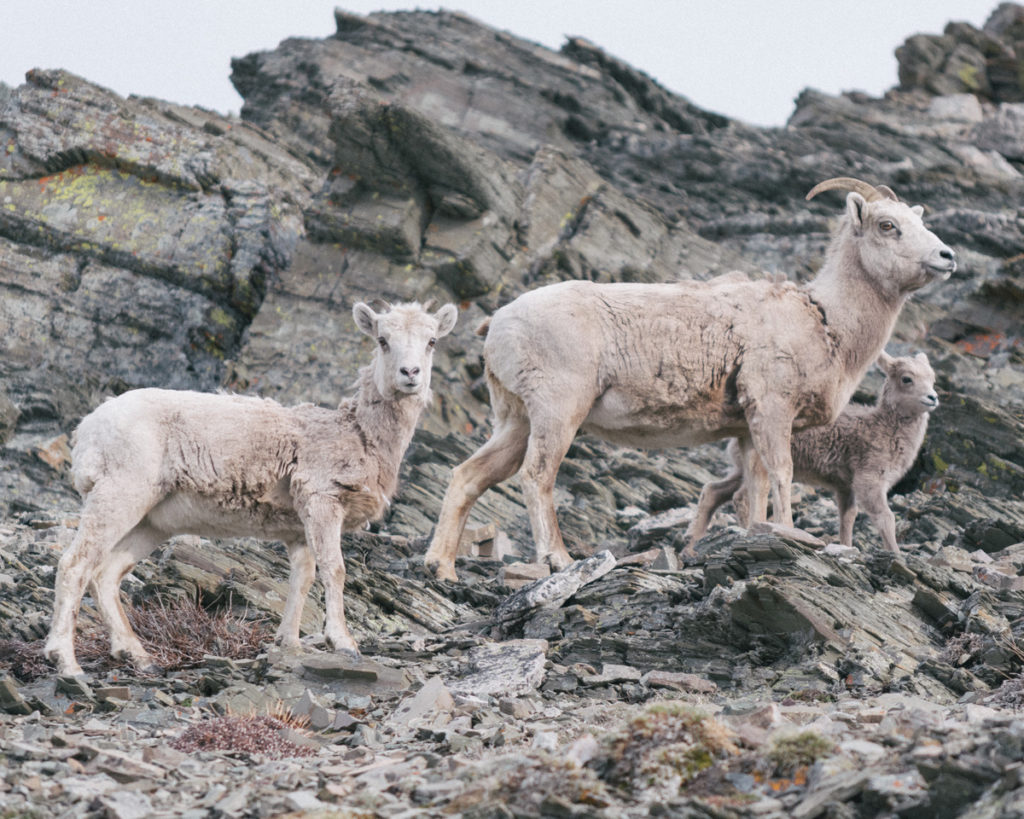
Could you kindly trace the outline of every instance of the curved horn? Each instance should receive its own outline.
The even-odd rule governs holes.
[[[814,186],[805,198],[809,200],[822,192],[836,189],[856,192],[860,194],[868,201],[875,201],[886,198],[887,194],[882,190],[856,178],[846,177],[839,177],[823,181]],[[885,191],[891,192],[886,187]]]

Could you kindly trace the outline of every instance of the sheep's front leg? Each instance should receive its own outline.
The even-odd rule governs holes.
[[[295,542],[286,544],[289,558],[290,570],[288,595],[280,625],[276,633],[276,641],[287,648],[297,648],[299,644],[301,617],[306,597],[314,580],[316,563],[312,549],[306,542]]]
[[[787,526],[792,526],[791,492],[793,469],[791,442],[793,416],[785,406],[774,406],[769,403],[754,412],[748,420],[752,443],[770,480],[773,506],[772,521]],[[755,502],[760,500],[751,493],[749,498],[751,518],[759,514],[760,510]]]
[[[347,628],[344,609],[344,597],[345,567],[341,547],[341,537],[344,515],[341,504],[334,498],[324,495],[314,495],[305,505],[302,515],[307,543],[312,551],[320,570],[325,590],[325,636],[329,645],[335,650],[359,655],[358,647]],[[290,590],[290,598],[295,594],[301,584],[295,583]],[[301,601],[296,600],[291,603],[297,610],[301,610]]]

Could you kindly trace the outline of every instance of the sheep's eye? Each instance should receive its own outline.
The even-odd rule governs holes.
[[[433,348],[436,344],[436,338],[430,338],[427,345],[429,348]]]
[[[908,385],[912,384],[913,382],[913,378],[907,375],[904,375],[901,380],[903,384]]]
[[[880,221],[879,226],[880,230],[884,232],[889,232],[894,231],[896,227],[893,221],[885,220],[881,222]]]
[[[384,351],[388,351],[389,347],[387,340],[382,336],[377,339],[380,348]]]

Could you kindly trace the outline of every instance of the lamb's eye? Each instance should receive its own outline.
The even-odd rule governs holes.
[[[386,352],[389,348],[387,340],[383,337],[378,337],[377,341],[381,349]]]
[[[434,348],[436,344],[436,338],[430,338],[427,346],[430,348]]]
[[[880,221],[879,226],[880,230],[884,232],[889,232],[894,231],[896,227],[893,221],[885,220],[881,222]]]
[[[913,378],[907,375],[904,375],[901,380],[903,384],[908,385],[913,384]]]

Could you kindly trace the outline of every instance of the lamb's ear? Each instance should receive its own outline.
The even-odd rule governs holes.
[[[923,352],[918,352],[915,356],[915,358],[923,363],[928,364],[929,362],[927,355]]]
[[[434,316],[438,323],[437,337],[442,337],[450,333],[455,326],[458,316],[458,309],[455,304],[450,303],[445,305],[436,312]]]
[[[912,212],[919,216],[919,217],[923,216],[924,212],[924,207],[921,205],[916,205],[911,207]]]
[[[858,235],[862,232],[864,218],[867,206],[867,201],[861,194],[854,192],[850,192],[847,196],[847,211],[850,217],[854,231]]]
[[[375,338],[377,335],[377,323],[378,315],[366,303],[358,302],[353,307],[353,318],[359,330],[369,336]]]
[[[876,362],[879,367],[886,375],[890,374],[892,368],[895,363],[895,359],[889,355],[883,350],[880,354]]]

